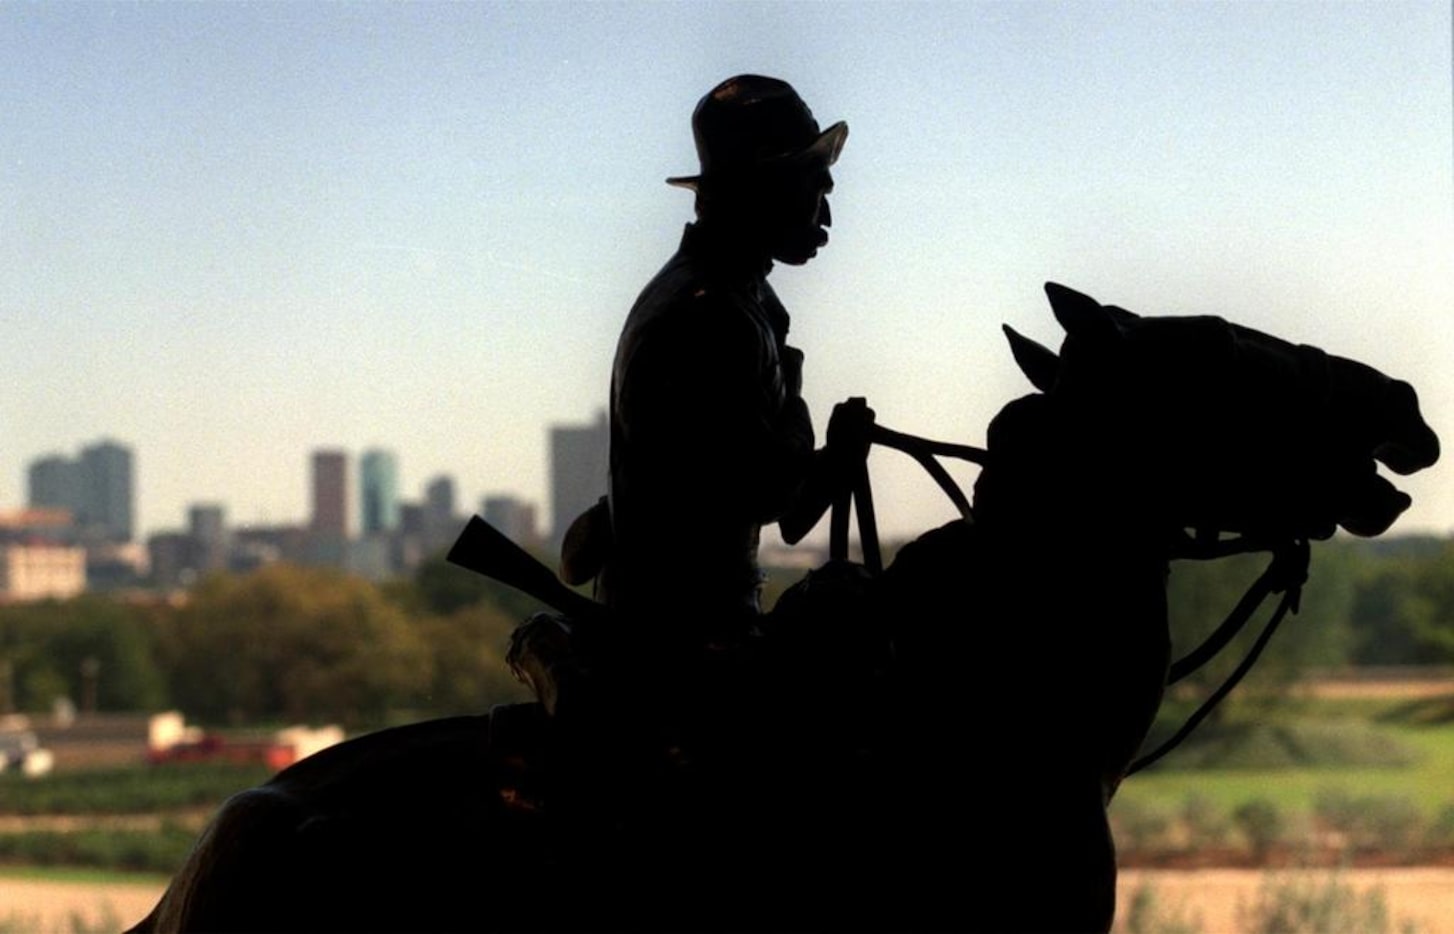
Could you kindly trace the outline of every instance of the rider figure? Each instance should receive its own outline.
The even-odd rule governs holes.
[[[795,542],[823,512],[816,481],[828,459],[814,454],[814,430],[801,393],[802,352],[788,344],[789,316],[766,279],[775,261],[800,266],[828,241],[830,172],[848,133],[843,121],[822,130],[792,87],[777,79],[743,74],[723,82],[701,99],[692,118],[701,174],[667,181],[695,192],[697,221],[687,226],[677,253],[642,291],[627,319],[616,350],[610,396],[610,524],[613,539],[600,580],[600,596],[624,619],[654,641],[708,643],[743,634],[760,612],[757,552],[761,525],[782,520],[785,537]],[[792,518],[809,491],[799,522]]]

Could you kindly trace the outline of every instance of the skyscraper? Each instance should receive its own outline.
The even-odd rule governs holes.
[[[193,504],[188,511],[190,540],[195,551],[196,571],[212,571],[226,568],[228,561],[229,546],[224,507],[219,504]]]
[[[106,541],[127,542],[132,541],[134,506],[133,458],[131,449],[108,440],[81,449],[79,464],[79,505],[78,514],[82,527]]]
[[[422,545],[427,555],[447,549],[454,541],[462,524],[456,517],[455,485],[452,477],[444,474],[432,479],[426,486],[422,513],[423,525]]]
[[[347,536],[347,456],[345,452],[336,450],[318,450],[312,454],[312,506],[310,530],[315,537],[332,539],[341,543]]]
[[[75,461],[56,454],[33,461],[28,468],[27,502],[30,507],[64,509],[71,513],[73,519],[79,499],[79,486],[78,465]]]
[[[440,475],[431,480],[426,487],[425,494],[426,522],[438,525],[447,525],[452,523],[455,513],[455,492],[453,478],[447,475]]]
[[[609,434],[605,411],[600,411],[594,424],[552,427],[550,431],[551,470],[551,515],[552,541],[556,546],[560,543],[570,523],[581,513],[595,504],[608,490],[608,458]]]
[[[364,535],[375,535],[390,532],[398,528],[399,523],[398,460],[392,451],[373,449],[363,453],[360,464],[361,508],[361,530]]]
[[[59,455],[51,455],[32,462],[28,470],[28,502],[31,507],[64,509],[70,512],[75,527],[83,540],[94,543],[127,543],[133,538],[134,496],[133,455],[131,449],[108,439],[83,448],[75,461]]]

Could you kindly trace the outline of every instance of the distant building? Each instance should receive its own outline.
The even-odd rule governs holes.
[[[60,509],[73,514],[80,499],[78,469],[77,462],[58,455],[51,455],[32,462],[29,466],[27,474],[27,502],[30,507]]]
[[[344,540],[348,534],[347,511],[347,456],[345,452],[334,450],[320,450],[313,453],[311,482],[312,502],[310,529],[317,536]]]
[[[360,484],[361,492],[360,513],[362,535],[369,536],[393,532],[399,525],[398,459],[392,451],[374,449],[364,452],[360,462]]]
[[[394,562],[397,569],[409,570],[418,566],[427,555],[426,542],[426,511],[423,505],[416,503],[401,503],[399,531],[394,535]]]
[[[307,527],[316,534],[345,539],[349,533],[349,457],[342,451],[313,451],[313,513]]]
[[[147,540],[151,580],[155,586],[164,588],[183,587],[193,583],[197,575],[196,543],[192,536],[183,532],[164,532],[152,534]]]
[[[555,426],[550,429],[550,456],[552,545],[558,547],[570,523],[607,493],[609,465],[608,459],[609,435],[605,411],[601,411],[593,424],[573,426]]]
[[[231,535],[232,542],[231,569],[237,572],[246,572],[277,561],[303,563],[306,558],[309,533],[306,528],[294,525],[252,526],[237,528]]]
[[[101,441],[83,448],[78,459],[71,460],[59,455],[51,455],[32,462],[28,469],[28,504],[33,507],[66,509],[72,514],[78,539],[91,543],[123,543],[132,541],[134,530],[134,459],[131,449],[112,441]]]
[[[139,542],[118,542],[104,541],[87,543],[84,547],[86,555],[86,585],[88,591],[105,591],[122,589],[138,585],[149,573],[150,561],[148,547]]]
[[[188,531],[195,545],[196,571],[207,572],[222,570],[228,567],[230,552],[230,543],[225,521],[224,507],[218,504],[194,504],[188,510]]]
[[[425,497],[426,522],[450,522],[455,515],[455,489],[453,479],[445,474],[431,480],[426,488]]]
[[[311,510],[306,547],[301,562],[313,566],[343,567],[347,557],[348,531],[348,511],[347,454],[339,450],[315,450],[311,458]]]
[[[75,511],[82,527],[89,536],[112,542],[129,542],[133,539],[134,517],[134,467],[131,449],[111,441],[102,441],[81,449],[79,464],[79,483],[80,501]]]
[[[27,601],[47,599],[68,599],[86,591],[86,554],[83,548],[49,544],[0,544],[0,601]]]
[[[457,514],[454,479],[450,476],[441,475],[432,479],[426,486],[423,507],[423,550],[427,555],[446,550],[452,545],[464,523]]]
[[[0,542],[20,544],[42,543],[55,544],[71,544],[75,538],[74,522],[70,511],[62,507],[33,507],[0,513]]]
[[[514,496],[497,495],[483,498],[481,505],[481,515],[484,520],[510,539],[523,547],[533,547],[539,544],[539,534],[537,528],[537,511],[535,506]]]

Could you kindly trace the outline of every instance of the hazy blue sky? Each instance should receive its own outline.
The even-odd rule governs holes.
[[[222,499],[234,523],[303,519],[311,448],[385,446],[401,453],[404,492],[412,498],[431,475],[453,473],[466,506],[492,491],[544,500],[548,423],[587,421],[604,402],[615,336],[634,295],[674,249],[692,199],[661,180],[696,170],[689,120],[696,99],[722,78],[749,70],[791,80],[824,123],[845,118],[852,132],[836,173],[833,240],[814,264],[773,274],[808,360],[806,393],[821,429],[834,400],[865,394],[886,425],[974,444],[997,407],[1027,389],[1002,345],[1001,321],[1051,344],[1059,341],[1040,288],[1048,278],[1144,313],[1213,313],[1368,362],[1416,384],[1431,422],[1454,442],[1454,183],[1449,3],[386,3],[0,4],[0,363],[8,389],[0,425],[0,509],[21,504],[28,461],[109,435],[137,449],[140,525],[148,531],[181,525],[188,502]],[[893,533],[919,530],[951,514],[927,481],[886,453],[874,458],[883,524]],[[1454,530],[1454,486],[1444,465],[1404,485],[1418,501],[1400,529]]]

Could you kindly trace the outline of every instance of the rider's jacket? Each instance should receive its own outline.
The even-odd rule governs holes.
[[[770,267],[700,223],[687,226],[678,252],[643,290],[627,318],[614,359],[610,404],[610,508],[614,543],[601,579],[601,596],[608,604],[631,615],[689,629],[697,619],[708,626],[757,613],[760,573],[756,561],[760,527],[779,518],[808,473],[814,444],[813,426],[800,393],[801,353],[786,344],[789,316],[765,279]]]

